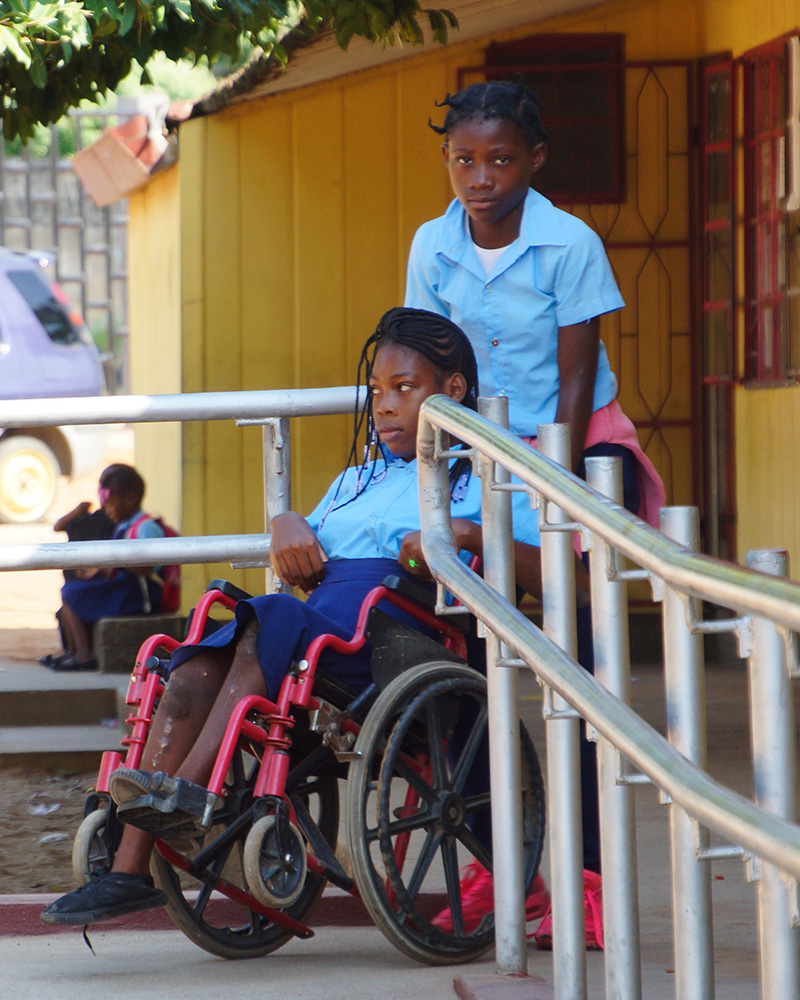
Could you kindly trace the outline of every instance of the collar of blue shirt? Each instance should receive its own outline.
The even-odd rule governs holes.
[[[566,246],[567,242],[560,216],[561,212],[546,198],[531,188],[526,197],[519,236],[500,260],[507,267],[525,253],[529,248],[539,246]],[[445,213],[435,252],[446,260],[469,267],[481,278],[486,278],[476,254],[469,230],[467,214],[460,202],[454,198]]]

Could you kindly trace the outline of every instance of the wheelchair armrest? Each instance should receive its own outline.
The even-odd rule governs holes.
[[[218,590],[226,596],[234,600],[247,600],[252,598],[252,595],[228,581],[221,579],[214,579],[206,586],[206,592],[213,590]]]
[[[412,581],[392,574],[383,579],[382,584],[388,589],[396,591],[432,613],[435,612],[436,601],[435,594]],[[468,616],[452,615],[447,620],[449,624],[465,633],[469,630]]]

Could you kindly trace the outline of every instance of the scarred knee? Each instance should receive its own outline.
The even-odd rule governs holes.
[[[226,662],[222,663],[222,658],[212,655],[204,655],[185,662],[171,674],[159,707],[159,713],[177,720],[189,717],[199,712],[207,714],[214,702],[221,688],[229,668],[229,657],[225,657]]]

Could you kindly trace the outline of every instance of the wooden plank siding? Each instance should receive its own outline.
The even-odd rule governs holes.
[[[128,247],[130,283],[137,293],[130,296],[129,324],[136,334],[131,338],[130,363],[131,391],[135,393],[175,393],[181,391],[181,363],[180,230],[178,222],[180,177],[178,168],[174,167],[155,177],[152,183],[130,202],[129,243]],[[140,424],[136,431],[136,463],[143,473],[147,487],[145,506],[148,511],[159,514],[179,528],[182,519],[181,432],[179,424]],[[160,240],[151,239],[152,232],[162,232]]]

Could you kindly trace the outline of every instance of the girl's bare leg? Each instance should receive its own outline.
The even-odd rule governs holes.
[[[198,656],[180,667],[171,678],[157,713],[142,759],[142,769],[150,771],[161,771],[205,785],[209,779],[228,722],[235,706],[243,697],[252,694],[266,695],[266,685],[256,655],[257,622],[254,618],[246,627],[233,653],[223,650]],[[125,826],[112,870],[148,875],[153,836],[132,826]]]
[[[259,629],[257,620],[253,617],[246,627],[237,644],[230,670],[196,740],[175,774],[201,785],[207,785],[228,723],[235,707],[241,699],[249,695],[267,696],[266,684],[257,658],[256,643]]]
[[[61,609],[61,622],[67,642],[68,648],[72,651],[76,661],[80,662],[90,659],[93,655],[91,636],[87,626],[68,606],[63,605]]]
[[[171,675],[158,709],[142,757],[141,768],[150,772],[161,771],[173,775],[177,770],[194,744],[224,683],[229,670],[233,653],[229,650],[208,650],[183,664]],[[111,870],[143,875],[149,874],[149,861],[154,838],[149,833],[132,826],[124,825],[121,841]]]

